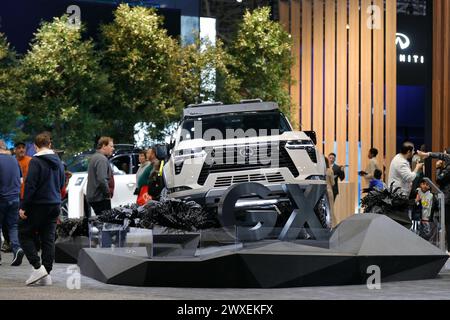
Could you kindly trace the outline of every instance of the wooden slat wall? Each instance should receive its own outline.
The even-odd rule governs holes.
[[[282,24],[286,31],[291,32],[290,29],[290,17],[289,13],[290,9],[289,2],[287,1],[280,1],[279,4],[279,13],[280,17],[279,17],[281,25]]]
[[[442,64],[442,47],[444,42],[442,42],[442,29],[444,17],[442,13],[443,1],[435,0],[433,10],[434,14],[433,21],[433,81],[432,88],[433,92],[432,111],[432,123],[434,124],[432,134],[432,141],[433,145],[432,148],[434,151],[441,150],[443,146],[442,131],[441,123],[442,115],[442,95],[443,97],[442,86],[443,71]]]
[[[299,91],[301,105],[300,120],[303,130],[316,130],[318,138],[318,146],[326,154],[336,151],[339,165],[349,164],[348,181],[354,183],[360,181],[356,173],[367,165],[367,152],[372,146],[379,150],[379,161],[384,162],[387,168],[396,151],[396,84],[396,48],[395,44],[396,24],[396,0],[291,0],[279,2],[282,6],[290,5],[290,23],[281,22],[292,29],[294,16],[299,3],[301,7],[299,19],[301,21],[300,56],[296,57],[297,49],[294,44],[293,54],[301,68],[301,79]],[[367,11],[372,5],[378,6],[380,15],[375,16],[380,19],[375,25],[381,27],[374,29],[367,25],[372,13]],[[449,100],[448,96],[435,103],[439,106]],[[291,96],[295,100],[297,96],[291,88]],[[358,168],[358,156],[363,161]],[[287,16],[280,13],[281,20]],[[445,48],[439,51],[444,54]],[[358,149],[361,142],[362,150]],[[435,0],[443,2],[449,0]],[[435,79],[437,84],[442,83]]]
[[[326,2],[325,23],[325,80],[325,94],[324,98],[325,102],[325,109],[324,113],[325,121],[325,155],[334,152],[335,130],[336,121],[335,114],[335,96],[336,88],[335,84],[336,66],[336,2],[327,0]]]
[[[396,44],[395,44],[397,24],[396,1],[387,0],[385,3],[386,7],[386,21],[385,25],[386,31],[386,37],[385,41],[386,49],[385,55],[386,59],[385,65],[386,81],[385,88],[386,92],[385,103],[385,150],[385,162],[384,160],[386,178],[389,171],[390,163],[396,153],[397,120],[396,105],[397,74],[396,67],[397,57]]]
[[[359,78],[360,74],[359,61],[359,57],[360,43],[359,38],[360,34],[359,21],[359,0],[350,0],[349,35],[349,116],[349,125],[348,129],[351,134],[349,134],[349,167],[352,168],[349,172],[349,181],[357,181],[358,177],[357,175],[358,159],[359,125]]]
[[[301,58],[302,72],[301,95],[301,126],[302,130],[311,130],[312,124],[311,120],[312,108],[312,95],[312,47],[312,0],[302,0],[302,27]]]
[[[446,0],[434,0],[433,21],[433,89],[432,118],[433,122],[432,137],[433,144],[432,149],[435,151],[441,151],[450,146],[450,1]]]
[[[361,0],[361,8],[362,12],[361,25],[361,52],[365,52],[361,56],[361,135],[360,139],[361,143],[361,166],[364,170],[368,163],[367,153],[371,147],[372,129],[372,29],[368,27],[368,19],[371,19],[368,10],[372,4],[371,0]],[[366,187],[365,183],[365,179],[363,179],[363,187]]]
[[[443,20],[444,20],[443,32],[444,46],[444,52],[442,56],[443,60],[443,121],[443,135],[443,144],[446,148],[450,146],[450,108],[450,1],[446,1],[443,12],[445,16]]]
[[[314,0],[313,13],[313,46],[314,50],[313,55],[313,107],[312,111],[313,121],[313,128],[316,132],[318,144],[317,145],[321,152],[323,152],[323,120],[324,118],[323,113],[324,75],[323,77],[324,65],[324,5],[323,0]]]
[[[381,8],[380,24],[378,28],[373,28],[373,43],[374,47],[373,54],[373,100],[374,104],[373,117],[373,140],[372,147],[378,149],[380,155],[379,159],[382,159],[384,147],[384,87],[384,49],[380,50],[379,49],[384,47],[384,13],[384,0],[374,0],[373,4]]]
[[[336,126],[337,152],[336,162],[342,165],[346,163],[346,152],[347,130],[347,53],[347,0],[337,0],[337,41],[336,45],[337,49],[337,66],[336,70],[337,74],[336,93],[337,98],[336,105],[336,114],[337,122]]]
[[[300,4],[300,0],[293,0],[291,7],[291,33],[293,41],[293,49],[294,64],[291,70],[291,76],[293,83],[290,90],[293,106],[291,113],[291,118],[293,126],[298,129],[300,124],[300,113],[299,109],[300,103],[300,42],[301,38],[300,35],[301,27],[300,23],[301,19]]]

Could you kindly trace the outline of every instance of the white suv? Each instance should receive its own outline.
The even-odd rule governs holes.
[[[115,152],[109,160],[113,170],[115,186],[114,191],[114,195],[111,201],[112,207],[134,203],[137,197],[134,193],[136,186],[136,173],[139,167],[138,159],[139,155],[139,150],[132,145],[118,144],[115,147]],[[68,196],[62,202],[62,215],[72,218],[77,218],[83,216],[87,207],[84,197],[86,193],[88,170],[88,164],[95,151],[94,149],[78,154],[68,161],[67,166],[67,170],[72,173],[67,190]]]
[[[326,166],[324,158],[317,150],[310,132],[293,131],[289,122],[275,103],[250,100],[239,104],[225,105],[218,103],[191,105],[184,109],[183,118],[172,142],[170,159],[164,167],[164,181],[170,197],[194,201],[207,206],[217,206],[221,197],[230,186],[237,183],[254,182],[260,183],[271,190],[270,196],[277,201],[286,200],[286,193],[283,186],[287,184],[305,185],[318,184],[326,184],[325,179]]]

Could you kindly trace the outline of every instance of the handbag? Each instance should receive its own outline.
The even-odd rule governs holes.
[[[145,204],[150,200],[153,198],[148,194],[148,189],[149,191],[148,185],[145,185],[141,187],[137,200],[137,204],[140,206],[144,205]]]

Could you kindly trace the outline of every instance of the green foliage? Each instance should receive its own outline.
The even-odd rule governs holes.
[[[112,23],[103,27],[102,32],[104,39],[104,57],[103,62],[114,86],[113,106],[105,116],[116,122],[117,135],[133,139],[133,125],[138,122],[151,122],[150,134],[155,137],[159,137],[164,127],[169,123],[177,120],[183,107],[182,95],[180,59],[180,48],[176,40],[167,35],[167,31],[161,27],[161,19],[152,8],[136,7],[130,7],[126,5],[120,5],[115,13],[115,18]]]
[[[252,12],[246,11],[242,22],[239,28],[236,40],[234,41],[230,51],[234,58],[234,62],[231,66],[231,70],[241,82],[240,87],[240,93],[245,98],[260,98],[266,101],[274,101],[278,103],[284,112],[288,114],[291,104],[290,96],[286,88],[290,81],[290,69],[293,63],[291,52],[292,43],[291,37],[282,27],[278,22],[270,21],[270,7],[257,8]]]
[[[164,129],[179,119],[183,107],[188,104],[211,100],[235,103],[241,99],[256,98],[278,102],[285,113],[289,114],[291,102],[286,88],[291,80],[289,74],[292,64],[290,35],[284,31],[279,23],[270,20],[270,8],[263,8],[245,13],[237,35],[230,48],[226,48],[219,39],[214,46],[203,39],[183,47],[162,28],[161,19],[153,9],[136,6],[120,5],[114,14],[114,22],[101,27],[102,43],[94,45],[92,40],[82,40],[83,29],[71,24],[66,16],[43,23],[36,33],[29,52],[19,61],[4,37],[0,33],[0,134],[21,137],[25,134],[30,138],[40,131],[52,131],[55,148],[66,149],[66,154],[92,147],[94,136],[109,135],[115,138],[116,143],[133,141],[134,125],[139,122],[149,124],[149,138],[160,139],[164,134]],[[24,124],[17,129],[17,123]]]
[[[68,152],[82,150],[92,146],[95,136],[102,125],[102,119],[96,116],[101,112],[103,104],[111,97],[112,89],[105,73],[100,69],[99,58],[95,52],[93,42],[82,40],[82,28],[76,26],[69,23],[67,17],[55,18],[52,23],[44,22],[37,32],[31,48],[22,61],[22,85],[26,92],[22,112],[26,119],[24,129],[30,136],[47,129],[52,132],[55,147],[64,149]]]
[[[22,93],[17,82],[17,62],[16,55],[10,48],[4,35],[0,33],[0,136],[6,138],[11,138],[20,135],[20,130],[18,130],[16,124],[19,116],[18,105],[22,99]]]
[[[235,102],[240,100],[239,90],[240,82],[230,71],[228,66],[233,63],[233,57],[224,50],[223,44],[219,39],[214,46],[208,41],[198,39],[195,43],[181,48],[182,55],[180,64],[182,71],[183,100],[186,105],[190,103],[198,103],[209,100],[220,101],[227,103]]]

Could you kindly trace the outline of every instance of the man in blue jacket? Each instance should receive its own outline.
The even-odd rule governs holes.
[[[11,245],[14,255],[11,265],[16,266],[21,264],[24,253],[20,247],[17,228],[18,222],[19,199],[20,187],[21,183],[20,178],[20,168],[16,159],[9,153],[3,140],[0,140],[0,232],[3,226],[7,227]],[[1,245],[1,235],[0,237],[0,247]],[[0,265],[1,263],[1,255],[0,257]]]
[[[26,283],[28,285],[38,282],[42,285],[51,285],[52,281],[49,274],[52,268],[55,252],[55,243],[56,221],[60,213],[61,197],[60,193],[65,181],[64,168],[62,163],[58,156],[51,148],[51,139],[49,135],[45,133],[41,133],[35,137],[35,145],[37,152],[30,162],[28,174],[25,184],[25,189],[23,201],[21,203],[19,213],[21,220],[19,223],[19,236],[20,242],[28,260],[34,269]],[[39,233],[39,239],[42,252],[41,259],[38,255],[35,243],[35,234]]]

